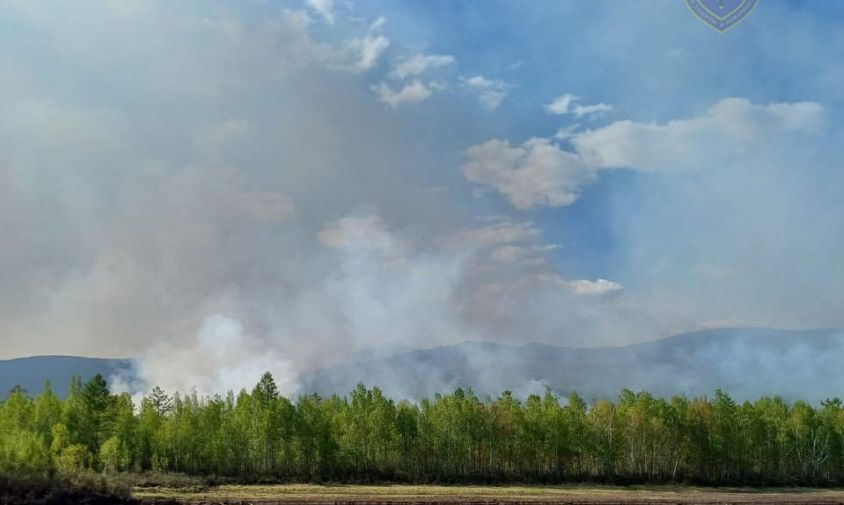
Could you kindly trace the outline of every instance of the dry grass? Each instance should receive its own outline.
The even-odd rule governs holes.
[[[217,504],[307,504],[318,505],[407,503],[422,504],[442,503],[475,505],[497,503],[538,505],[542,503],[555,504],[721,504],[729,503],[744,504],[774,503],[779,504],[844,504],[844,490],[792,489],[712,488],[665,486],[620,487],[585,485],[551,486],[483,486],[373,485],[251,485],[245,486],[223,485],[200,491],[183,491],[165,488],[136,489],[135,496],[144,503]]]

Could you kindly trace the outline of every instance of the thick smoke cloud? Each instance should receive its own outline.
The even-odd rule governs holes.
[[[14,49],[0,54],[0,357],[46,354],[137,357],[136,374],[124,387],[143,390],[153,385],[209,393],[249,386],[265,368],[273,372],[285,394],[299,391],[301,372],[343,362],[359,353],[453,344],[465,340],[568,345],[621,345],[706,326],[752,324],[794,327],[842,325],[837,279],[841,277],[840,177],[826,147],[838,138],[835,109],[814,95],[755,100],[722,95],[668,114],[664,110],[627,120],[631,91],[618,92],[619,103],[566,88],[549,91],[530,103],[517,80],[523,60],[483,68],[454,51],[403,41],[407,19],[356,11],[356,6],[323,1],[284,5],[260,2],[7,2],[0,13],[0,45]],[[611,249],[602,268],[566,268],[566,255],[585,254],[545,210],[568,212],[604,183],[611,187],[604,204]],[[591,21],[603,41],[616,31],[615,14]],[[583,97],[548,116],[542,107],[564,95]],[[523,135],[514,125],[528,116],[555,123],[530,124]],[[525,391],[540,388],[543,378],[532,378]],[[565,123],[575,117],[588,127]]]
[[[490,331],[498,293],[536,283],[574,297],[585,284],[554,286],[553,269],[544,259],[539,229],[504,219],[486,225],[426,188],[431,182],[409,174],[382,107],[367,89],[353,84],[374,65],[386,46],[383,21],[357,28],[333,41],[318,41],[310,34],[315,22],[304,11],[264,6],[207,8],[198,3],[167,9],[153,3],[92,5],[58,4],[54,10],[34,3],[13,4],[5,15],[32,39],[49,32],[53,42],[27,48],[18,58],[4,59],[2,70],[15,78],[4,81],[2,187],[4,246],[1,265],[4,283],[0,322],[7,356],[50,353],[148,357],[138,368],[154,382],[205,389],[223,386],[222,376],[187,373],[182,383],[168,378],[165,369],[181,370],[190,350],[197,352],[196,366],[241,371],[242,355],[225,364],[207,353],[208,320],[229,317],[240,329],[226,333],[251,335],[263,344],[245,346],[260,357],[269,349],[301,369],[330,363],[353,351],[389,344],[417,346],[458,341],[469,337],[510,338]],[[127,54],[138,62],[123,73],[109,69]],[[56,85],[45,86],[49,72],[58,72]],[[389,213],[392,225],[381,221]]]
[[[297,390],[297,377],[293,363],[279,356],[274,348],[267,348],[265,342],[245,332],[241,322],[219,315],[212,315],[203,321],[194,338],[185,342],[158,342],[141,357],[135,360],[133,367],[110,378],[113,391],[136,393],[146,391],[152,383],[169,391],[195,391],[201,396],[211,396],[226,391],[248,390],[254,385],[256,370],[268,371],[272,373],[280,390],[289,394]]]

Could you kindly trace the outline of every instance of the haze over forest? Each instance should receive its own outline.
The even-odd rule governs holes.
[[[727,370],[740,395],[756,397],[755,384],[779,387],[784,395],[837,387],[831,376],[842,351],[837,331],[812,341],[810,328],[844,328],[844,217],[842,143],[844,92],[844,5],[838,2],[764,2],[736,28],[721,35],[707,28],[679,1],[396,2],[352,1],[11,1],[0,8],[0,163],[0,360],[43,354],[135,359],[130,376],[113,377],[112,390],[143,394],[153,387],[210,394],[252,387],[259,373],[270,370],[282,394],[292,396],[341,377],[352,356],[388,358],[392,350],[450,348],[475,341],[461,375],[479,378],[513,349],[614,348],[604,369],[654,373],[673,385],[691,377],[677,363],[655,371],[636,359],[638,345],[691,331],[750,327],[794,330],[772,344],[748,339],[724,352],[715,337],[700,344],[749,366]],[[553,386],[565,367],[538,374],[526,362],[501,369],[491,389]],[[409,368],[393,364],[360,371],[398,377]],[[784,367],[797,367],[793,381],[761,382]]]
[[[375,349],[351,356],[341,364],[304,371],[299,375],[297,389],[291,396],[315,392],[327,398],[333,395],[345,396],[360,383],[378,387],[386,396],[415,402],[460,388],[473,392],[480,398],[496,398],[507,390],[516,400],[524,401],[531,395],[543,395],[548,391],[563,397],[575,392],[587,400],[615,398],[622,390],[645,391],[667,398],[677,395],[692,398],[710,396],[718,389],[729,392],[736,401],[753,400],[763,395],[778,396],[787,401],[807,400],[815,404],[840,395],[844,388],[840,367],[844,356],[844,334],[840,329],[789,331],[755,328],[733,328],[689,333],[649,342],[617,347],[569,348],[541,344],[511,345],[483,342],[468,342],[427,349]],[[86,381],[99,373],[107,378],[115,390],[135,392],[134,399],[140,404],[140,392],[145,390],[144,377],[138,374],[139,361],[44,356],[0,361],[0,391],[10,391],[18,385],[31,394],[41,391],[49,379],[53,392],[65,398],[74,375]]]

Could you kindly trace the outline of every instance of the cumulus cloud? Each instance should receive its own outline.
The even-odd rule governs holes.
[[[550,114],[562,115],[569,114],[579,117],[587,116],[588,117],[596,117],[602,114],[613,110],[612,106],[605,103],[600,103],[587,105],[575,104],[580,98],[571,94],[565,94],[556,98],[550,103],[545,105],[544,109]]]
[[[556,272],[547,270],[543,270],[532,275],[519,278],[517,285],[522,287],[535,284],[561,290],[567,293],[579,296],[590,297],[603,297],[620,294],[625,288],[619,283],[600,278],[595,280],[581,279],[569,280],[564,278]],[[514,287],[511,284],[508,288]]]
[[[465,89],[476,96],[481,104],[486,110],[493,111],[497,109],[509,92],[511,86],[503,81],[496,79],[489,79],[480,75],[469,77],[462,77],[461,81]]]
[[[577,294],[584,295],[603,295],[619,293],[623,290],[623,286],[619,283],[600,278],[594,281],[588,280],[583,280],[563,281],[563,285],[567,287]]]
[[[390,40],[382,35],[368,36],[361,39],[357,39],[353,41],[353,47],[357,48],[360,54],[360,58],[356,66],[362,70],[368,70],[374,66],[377,60],[390,44]]]
[[[346,41],[338,48],[329,54],[328,61],[334,66],[360,72],[365,72],[373,68],[376,64],[380,57],[390,45],[390,40],[382,34],[369,34],[362,37],[350,39]]]
[[[294,11],[288,10],[284,12],[290,24],[296,27],[298,33],[296,46],[286,44],[288,50],[295,49],[292,53],[297,55],[306,62],[317,61],[331,68],[349,71],[356,73],[366,73],[374,68],[391,43],[390,39],[380,32],[386,22],[385,18],[380,17],[371,23],[367,32],[335,41],[319,41],[310,36],[308,31],[311,21],[304,11]],[[316,4],[322,8],[326,6],[325,0],[317,0]],[[330,16],[332,11],[326,11]]]
[[[553,136],[554,139],[560,141],[564,141],[569,139],[573,137],[580,126],[579,124],[574,124],[559,128],[557,132]]]
[[[824,109],[820,104],[810,102],[755,104],[744,98],[726,98],[711,106],[704,115],[695,118],[674,120],[663,124],[643,123],[626,120],[613,123],[605,127],[580,133],[572,137],[571,142],[584,161],[595,167],[628,167],[646,171],[679,171],[691,169],[704,170],[715,162],[730,163],[752,156],[754,150],[764,150],[774,146],[786,135],[794,133],[815,133],[824,125]]]
[[[451,55],[419,54],[403,59],[395,64],[390,74],[397,79],[404,79],[421,75],[429,70],[434,69],[441,68],[455,63],[455,58]]]
[[[382,102],[393,108],[406,104],[420,102],[426,100],[436,91],[445,89],[446,85],[442,81],[436,80],[429,80],[426,84],[417,77],[431,70],[455,63],[452,55],[430,55],[420,54],[405,58],[397,62],[390,73],[390,77],[399,83],[396,88],[385,81],[371,87],[377,98]]]
[[[306,0],[307,6],[317,12],[330,25],[334,25],[333,4],[333,0]]]
[[[376,32],[386,24],[386,18],[382,16],[380,16],[370,23],[370,27],[369,28],[370,32]]]
[[[578,98],[571,94],[565,94],[558,97],[544,107],[547,112],[553,114],[566,114],[570,112],[570,105]]]
[[[540,138],[532,138],[517,146],[512,146],[505,140],[491,140],[467,149],[465,153],[466,160],[461,169],[465,177],[470,181],[492,187],[508,199],[513,206],[519,209],[526,209],[542,205],[559,206],[571,205],[577,199],[583,187],[593,181],[598,174],[595,167],[586,163],[576,154],[562,149],[548,139]]]
[[[393,108],[397,107],[403,104],[415,103],[423,101],[430,97],[433,92],[432,88],[418,80],[405,84],[399,89],[393,89],[387,84],[383,82],[371,88],[380,101]]]
[[[467,180],[493,188],[507,198],[515,208],[524,209],[545,205],[558,207],[572,204],[581,192],[596,179],[601,171],[622,168],[646,172],[700,172],[720,167],[739,166],[760,155],[766,155],[785,142],[786,136],[794,133],[811,134],[820,131],[824,124],[824,108],[819,104],[810,102],[758,104],[739,98],[727,98],[713,105],[705,115],[689,119],[674,120],[663,124],[643,123],[627,120],[615,122],[598,129],[581,131],[563,130],[555,135],[553,139],[569,141],[574,150],[565,150],[548,138],[532,138],[517,146],[511,146],[508,141],[493,139],[467,149],[461,169]],[[569,110],[572,96],[567,94],[556,102],[559,110]]]

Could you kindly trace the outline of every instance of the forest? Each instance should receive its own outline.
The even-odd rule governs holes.
[[[645,392],[622,391],[615,400],[601,399],[587,402],[574,393],[563,399],[550,392],[521,401],[506,391],[495,398],[480,399],[469,390],[460,389],[417,402],[386,398],[378,388],[360,385],[346,397],[305,395],[293,401],[280,395],[272,376],[266,372],[252,390],[205,398],[154,389],[136,406],[128,394],[112,394],[102,375],[83,383],[76,378],[64,400],[52,392],[48,383],[34,398],[18,387],[0,403],[0,474],[8,479],[49,478],[87,472],[102,475],[148,472],[209,476],[234,482],[424,482],[428,483],[501,482],[555,483],[574,482],[738,484],[755,485],[835,485],[844,483],[844,407],[837,397],[815,406],[803,401],[789,403],[775,396],[737,404],[728,394],[717,390],[711,398],[657,398]]]

